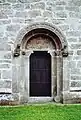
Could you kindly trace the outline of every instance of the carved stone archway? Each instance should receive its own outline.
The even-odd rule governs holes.
[[[64,36],[61,32],[61,31],[56,28],[56,27],[51,25],[47,23],[38,23],[31,25],[21,30],[17,37],[17,39],[15,43],[15,49],[13,54],[14,58],[13,57],[14,65],[12,65],[16,68],[15,70],[17,77],[15,81],[13,80],[12,88],[12,92],[15,93],[17,88],[17,90],[19,94],[19,102],[21,103],[30,102],[34,100],[37,101],[46,101],[53,100],[57,102],[63,102],[63,93],[65,90],[65,81],[67,81],[67,74],[65,77],[64,73],[66,71],[67,73],[67,68],[66,70],[65,66],[67,63],[67,58],[66,58],[68,54],[67,52],[68,50],[68,46]],[[49,54],[50,52],[52,63],[52,71],[51,75],[52,79],[52,97],[50,98],[43,98],[43,99],[36,97],[38,98],[30,98],[29,93],[29,74],[29,58],[32,53],[37,50],[48,51]],[[28,49],[28,43],[30,46],[32,42],[30,42],[35,40],[33,39],[38,39],[40,38],[41,40],[41,37],[44,42],[46,38],[47,39],[54,45],[51,48],[48,41],[48,47],[46,47],[44,48],[41,44],[42,48],[30,47]],[[14,88],[13,87],[15,83],[16,85],[16,89]],[[36,42],[32,43],[35,44],[35,43]],[[45,46],[45,43],[44,44]]]

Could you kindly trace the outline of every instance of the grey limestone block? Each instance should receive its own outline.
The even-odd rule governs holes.
[[[81,74],[81,72],[79,68],[73,68],[75,67],[71,68],[71,74],[76,74],[77,75]]]
[[[69,64],[69,68],[75,68],[76,66],[76,61],[70,61]]]
[[[17,3],[12,5],[12,9],[17,10],[21,10],[19,11],[24,10],[24,4],[20,3]]]
[[[7,0],[7,2],[11,3],[15,3],[19,0]]]
[[[71,87],[81,87],[81,81],[72,81],[71,83]]]
[[[1,18],[0,23],[0,25],[4,25],[12,23],[11,22],[11,20],[9,19],[4,19],[2,20]]]
[[[62,1],[64,0],[60,1],[56,1],[55,4],[58,5],[66,5],[66,1]]]
[[[0,80],[0,88],[11,88],[11,81],[5,80],[6,81]]]
[[[8,37],[0,37],[0,43],[2,44],[6,43],[4,44],[8,43]]]
[[[54,11],[63,11],[64,10],[64,6],[60,6],[59,4],[58,6],[55,7],[54,6],[52,11],[54,10]],[[48,8],[50,8],[48,7]],[[49,9],[48,10],[49,10]]]
[[[12,62],[11,60],[0,60],[0,64],[4,63],[8,64]]]
[[[4,11],[0,11],[0,19],[7,19],[8,17],[8,16]]]
[[[69,11],[73,11],[78,12],[79,11],[79,7],[75,6],[66,6],[65,9]]]
[[[77,68],[80,68],[81,70],[81,61],[77,61]]]
[[[0,69],[10,68],[11,67],[10,64],[8,64],[2,63],[4,64],[0,64]]]
[[[21,11],[23,12],[18,11],[15,13],[15,17],[22,18],[28,18],[28,12],[26,11]]]
[[[11,4],[6,2],[5,0],[5,3],[1,4],[0,5],[0,10],[6,10],[11,9]]]
[[[5,3],[7,1],[5,0],[0,0],[0,3]]]
[[[5,45],[5,41],[3,45],[3,43],[0,43],[0,51],[11,51],[11,46],[6,43]]]
[[[79,37],[80,35],[80,31],[71,30],[71,31],[66,32],[66,35],[70,37]]]
[[[6,52],[0,51],[0,59],[11,59],[11,52]]]
[[[8,19],[8,17],[13,17],[14,15],[13,9],[4,9],[0,10],[0,19]]]
[[[19,24],[25,23],[25,19],[23,18],[13,18],[12,21],[12,23]]]
[[[44,17],[53,17],[53,13],[49,11],[44,11],[43,14]]]
[[[81,44],[79,43],[73,44],[72,42],[71,47],[73,49],[81,49]]]
[[[10,25],[12,24],[8,25],[6,30],[12,32],[10,31],[14,32],[18,31],[20,29],[20,25],[19,24],[17,25],[18,24],[12,25],[14,24]]]
[[[81,6],[81,0],[71,0],[68,2],[70,6],[79,6],[77,7]]]
[[[77,50],[77,55],[81,55],[81,50]]]
[[[31,4],[31,8],[34,9],[43,9],[44,11],[45,7],[45,3],[43,2],[37,2],[39,3]]]
[[[41,11],[39,10],[30,10],[29,12],[28,10],[29,18],[36,18],[37,16],[41,16]]]
[[[77,38],[75,37],[71,37],[67,38],[67,40],[69,43],[73,42],[77,42]]]
[[[21,3],[27,3],[38,2],[42,0],[17,0]]]
[[[71,80],[81,80],[81,76],[77,75],[72,75],[71,78]]]
[[[25,9],[27,10],[32,8],[30,7],[31,5],[31,3],[25,3],[24,8]]]
[[[79,12],[74,12],[73,11],[69,12],[70,19],[71,18],[76,18],[81,19],[81,13]]]
[[[68,31],[69,29],[69,25],[59,25],[58,27],[63,31]]]
[[[65,12],[56,12],[57,19],[58,17],[61,18],[67,18],[67,13]]]
[[[12,79],[12,71],[10,70],[3,70],[2,73],[2,78],[5,79]]]

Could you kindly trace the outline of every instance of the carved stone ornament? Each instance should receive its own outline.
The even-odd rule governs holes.
[[[63,57],[67,57],[68,56],[68,52],[63,51],[62,54]]]
[[[19,43],[14,51],[13,57],[14,55],[14,57],[18,57],[20,54],[20,46]]]

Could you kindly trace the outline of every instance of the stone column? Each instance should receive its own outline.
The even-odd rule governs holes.
[[[53,100],[56,95],[56,61],[55,50],[53,50],[48,52],[49,54],[50,52],[51,58],[51,88],[52,94]]]
[[[20,69],[21,70],[20,68],[21,64],[21,56],[18,57],[14,57],[12,61],[12,65],[13,63],[12,68],[12,92],[14,100],[15,101],[20,102],[19,98],[20,90],[20,84],[19,84],[21,80],[20,78],[21,78],[20,74],[21,75]]]
[[[68,72],[69,74],[68,69],[69,64],[68,66],[68,61],[67,57],[63,57],[63,103],[66,103],[68,101],[66,100],[68,95],[70,92],[69,78],[69,75]]]
[[[57,53],[57,94],[55,98],[56,103],[57,102],[61,102],[61,101],[62,97],[61,99],[62,95],[62,86],[63,82],[62,77],[62,55],[61,55]]]
[[[18,74],[18,83],[19,93],[19,97],[20,103],[23,103],[27,101],[27,99],[25,97],[24,82],[25,84],[25,71],[24,66],[25,68],[24,60],[24,56],[22,54],[18,57],[20,57],[20,62]]]
[[[29,67],[30,63],[30,56],[33,52],[31,49],[30,51],[26,51],[25,62],[25,74],[26,82],[25,80],[26,84],[25,82],[25,89],[28,91],[27,94],[29,98],[29,85],[30,79],[29,81],[30,77],[29,75],[30,73],[30,65]]]
[[[19,80],[19,76],[20,62],[20,56],[17,58],[13,58],[12,64],[13,62],[12,71],[13,71],[12,74],[12,92],[15,93],[19,93],[19,82],[18,84]]]
[[[22,56],[21,59],[21,63],[20,76],[21,76],[20,79],[20,84],[19,82],[20,85],[20,89],[21,87],[20,92],[20,102],[23,103],[27,103],[28,102],[29,94],[29,58],[32,52],[33,51],[25,51],[25,55],[20,55]]]

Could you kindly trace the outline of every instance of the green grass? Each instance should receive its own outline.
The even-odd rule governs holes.
[[[40,104],[42,105],[38,104],[39,105],[34,104],[36,105],[27,105],[21,106],[15,107],[17,106],[11,107],[0,107],[0,120],[81,120],[81,105],[62,105],[58,104],[60,105],[50,104]]]

